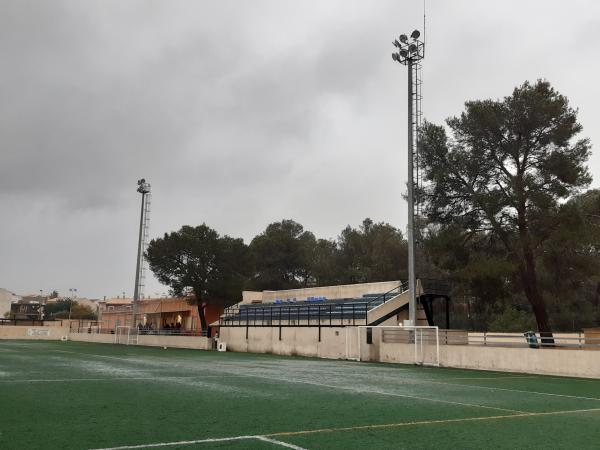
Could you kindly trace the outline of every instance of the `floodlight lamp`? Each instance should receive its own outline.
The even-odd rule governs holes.
[[[414,30],[411,35],[411,38],[416,40],[417,39],[420,37],[420,32],[418,30]]]
[[[401,49],[399,53],[400,55],[401,56],[405,58],[408,56],[408,51],[405,49]]]
[[[392,58],[394,61],[398,61],[398,54],[394,53],[392,53]]]
[[[417,51],[417,45],[415,44],[410,44],[408,48],[408,51],[411,53],[413,53]]]
[[[403,34],[399,36],[399,40],[403,43],[407,43],[408,39],[408,37],[404,34]]]
[[[400,42],[397,41],[399,40],[395,40],[394,39],[393,44],[395,47],[400,48],[401,46]]]

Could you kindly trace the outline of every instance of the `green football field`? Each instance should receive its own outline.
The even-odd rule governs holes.
[[[0,341],[0,449],[5,449],[273,449],[291,449],[507,448],[545,449],[600,448],[600,381],[514,374],[259,355],[67,342],[35,341]]]

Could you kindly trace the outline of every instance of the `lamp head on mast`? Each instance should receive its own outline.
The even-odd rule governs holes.
[[[151,187],[150,183],[145,182],[147,181],[143,178],[137,181],[138,186],[137,191],[138,192],[144,194],[150,193]]]
[[[394,40],[393,44],[399,51],[392,53],[392,59],[400,64],[407,65],[423,59],[424,55],[424,49],[425,43],[419,39],[421,34],[418,30],[414,30],[409,37],[405,34],[400,35],[398,40]]]

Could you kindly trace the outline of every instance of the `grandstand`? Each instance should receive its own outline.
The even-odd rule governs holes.
[[[286,354],[363,360],[377,359],[380,349],[391,343],[403,343],[409,345],[403,362],[439,365],[440,324],[446,325],[441,335],[444,343],[465,343],[466,333],[461,331],[461,336],[449,335],[449,296],[440,283],[417,282],[418,302],[416,323],[409,322],[409,303],[411,295],[407,282],[391,281],[382,282],[261,292],[245,291],[241,302],[226,309],[218,321],[211,325],[219,328],[219,339],[228,349],[239,351]],[[434,302],[440,299],[445,300],[445,308],[433,308]],[[391,332],[389,328],[403,327],[401,334]]]
[[[393,281],[389,282],[324,287],[282,291],[267,291],[267,299],[257,299],[254,292],[244,292],[245,300],[226,309],[216,325],[220,327],[298,327],[349,326],[370,325],[368,326],[399,324],[408,317],[409,294],[407,282]],[[429,282],[418,284],[419,300],[418,325],[437,325],[434,313],[433,302],[439,299],[445,299],[445,327],[449,329],[449,296],[442,284]],[[432,288],[426,292],[423,286]],[[319,295],[326,292],[330,295]],[[384,292],[372,292],[379,290]]]

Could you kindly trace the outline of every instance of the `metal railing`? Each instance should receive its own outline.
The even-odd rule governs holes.
[[[180,329],[176,328],[170,329],[136,329],[132,328],[130,332],[141,336],[142,335],[174,336],[207,336],[207,330],[187,329]],[[104,328],[84,326],[80,327],[71,328],[71,332],[75,333],[98,334],[115,334],[116,330],[115,328]]]
[[[0,326],[62,326],[62,320],[58,319],[18,319],[4,318],[0,318]]]
[[[584,332],[574,333],[555,333],[551,336],[541,336],[539,332],[535,333],[511,333],[489,332],[469,332],[468,337],[468,341],[469,345],[505,347],[555,348],[594,349],[600,350],[600,338],[596,337],[586,336]]]
[[[384,300],[379,304],[384,304],[388,301],[401,294],[407,291],[409,286],[408,281],[403,282],[398,286],[380,295],[369,302],[368,305],[369,307],[373,303],[377,303],[380,299]],[[376,305],[369,308],[371,309],[380,305]]]

